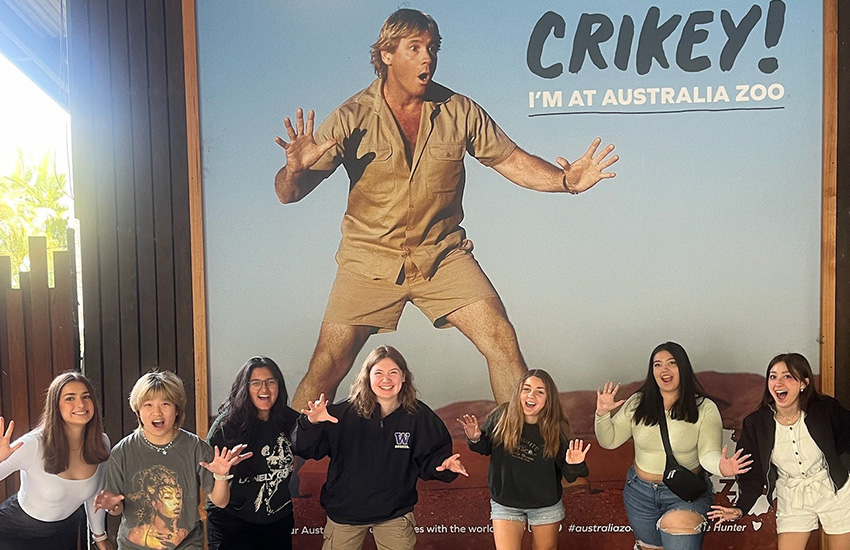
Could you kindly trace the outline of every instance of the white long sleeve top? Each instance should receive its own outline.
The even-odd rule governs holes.
[[[20,471],[20,488],[18,492],[18,500],[23,511],[33,518],[41,521],[50,522],[59,521],[68,517],[84,503],[90,529],[97,535],[105,532],[105,510],[94,511],[94,498],[103,486],[106,469],[106,462],[99,464],[96,471],[90,478],[81,480],[69,480],[45,471],[40,429],[26,433],[18,439],[24,444],[4,461],[0,462],[0,481],[16,471]],[[109,440],[106,434],[102,434],[106,447],[110,448]]]

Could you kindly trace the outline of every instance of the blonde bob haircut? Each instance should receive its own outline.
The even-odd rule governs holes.
[[[349,399],[355,410],[361,417],[370,418],[374,412],[377,405],[377,397],[371,387],[370,374],[372,368],[383,359],[390,359],[399,367],[404,377],[404,381],[398,396],[400,406],[409,413],[413,413],[417,408],[417,391],[413,382],[413,375],[407,365],[406,361],[399,351],[390,346],[380,346],[372,351],[367,357],[360,372],[351,387]]]
[[[381,27],[378,39],[371,47],[371,62],[375,72],[383,81],[387,76],[387,66],[381,58],[381,51],[394,52],[402,39],[426,33],[431,35],[434,47],[439,51],[441,39],[436,21],[428,14],[414,9],[402,8],[390,15]]]
[[[182,380],[174,372],[154,370],[143,375],[134,385],[129,396],[129,404],[131,409],[137,416],[140,429],[144,429],[139,412],[143,403],[153,398],[157,398],[172,402],[176,408],[175,430],[182,427],[187,398]]]

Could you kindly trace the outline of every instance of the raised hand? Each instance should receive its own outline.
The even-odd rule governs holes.
[[[94,507],[95,511],[101,509],[105,510],[112,515],[118,515],[123,509],[123,505],[124,495],[117,495],[102,489],[102,491],[96,495],[94,502]]]
[[[460,460],[460,454],[455,454],[445,459],[441,465],[436,467],[436,471],[444,471],[448,470],[468,477],[468,473],[463,465]]]
[[[231,467],[252,456],[252,452],[240,454],[247,446],[246,444],[239,444],[229,450],[225,447],[219,449],[218,445],[214,447],[214,458],[211,464],[203,461],[198,464],[212,473],[218,475],[226,475],[230,472]]]
[[[285,141],[279,136],[275,136],[275,141],[285,150],[287,159],[286,168],[291,174],[296,175],[311,167],[331,148],[336,144],[336,140],[328,140],[321,144],[316,143],[313,136],[315,114],[312,109],[308,111],[306,128],[304,123],[303,108],[298,108],[296,112],[296,124],[294,129],[290,117],[284,118],[284,124],[289,141]]]
[[[734,521],[743,517],[743,512],[741,509],[733,507],[725,507],[717,505],[712,505],[710,510],[707,514],[708,519],[716,520],[718,524],[728,521]]]
[[[320,422],[326,422],[337,423],[338,419],[330,414],[327,410],[328,401],[324,398],[324,393],[322,393],[317,401],[308,401],[308,409],[301,409],[301,413],[306,415],[308,419],[312,424],[316,424]]]
[[[15,424],[13,420],[9,421],[8,429],[6,430],[4,418],[0,415],[0,462],[4,461],[23,445],[23,442],[19,441],[13,445],[11,443]]]
[[[616,174],[612,172],[605,172],[604,170],[619,160],[618,154],[606,158],[614,149],[614,145],[610,144],[597,154],[597,150],[601,142],[601,138],[596,138],[582,157],[571,163],[562,157],[557,157],[557,163],[563,168],[567,191],[573,194],[578,194],[590,188],[603,179],[613,178]]]
[[[601,391],[597,389],[597,400],[596,413],[598,416],[602,416],[610,412],[623,404],[626,400],[616,400],[616,395],[620,387],[619,383],[615,385],[613,381],[607,381]]]
[[[566,455],[566,462],[569,464],[579,464],[585,461],[586,456],[592,445],[589,442],[585,448],[582,440],[578,439],[572,439],[569,444],[569,449]]]
[[[463,427],[467,439],[473,442],[477,442],[480,438],[482,434],[478,421],[475,415],[464,414],[461,418],[456,419]]]
[[[737,475],[745,473],[750,470],[750,466],[752,463],[751,454],[742,455],[744,449],[738,449],[735,454],[727,458],[727,448],[725,445],[722,450],[722,454],[719,466],[721,474],[725,477],[733,477]]]

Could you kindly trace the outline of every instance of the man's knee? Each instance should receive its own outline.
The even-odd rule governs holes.
[[[701,533],[706,524],[706,519],[700,514],[696,512],[688,510],[673,510],[663,515],[658,522],[658,529],[666,533],[671,534],[688,535]]]
[[[497,297],[476,301],[448,315],[447,319],[481,348],[486,348],[495,352],[512,353],[518,350],[516,332],[508,317],[501,300]],[[485,349],[481,350],[486,354]]]

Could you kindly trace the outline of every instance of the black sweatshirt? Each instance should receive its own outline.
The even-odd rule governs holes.
[[[586,477],[589,473],[586,463],[570,464],[566,463],[566,456],[569,446],[568,442],[562,439],[557,456],[550,458],[544,457],[545,443],[537,424],[524,424],[518,448],[511,455],[500,445],[492,445],[492,435],[504,407],[500,407],[487,418],[481,427],[482,435],[476,443],[467,440],[469,448],[482,455],[491,455],[488,476],[491,498],[501,505],[521,509],[533,509],[551,506],[560,501],[562,496],[561,476],[565,477],[569,483],[580,477]]]
[[[237,433],[225,433],[226,414],[219,415],[210,429],[207,440],[210,446],[229,447],[243,442],[249,446],[242,452],[252,451],[253,455],[233,467],[230,472],[234,477],[230,483],[230,499],[224,510],[218,508],[207,499],[206,510],[211,514],[228,513],[250,523],[261,524],[273,523],[293,513],[289,488],[289,480],[294,468],[290,437],[299,414],[286,405],[282,425],[276,426],[274,422],[254,419],[248,429],[245,440],[239,441]]]
[[[328,413],[339,419],[338,423],[324,422],[314,425],[303,415],[299,418],[294,441],[294,453],[301,457],[318,460],[326,456],[330,456],[326,482],[322,489],[320,501],[329,518],[339,524],[364,524],[381,522],[400,517],[412,510],[418,498],[416,487],[417,479],[436,479],[446,482],[454,481],[458,474],[448,471],[439,472],[435,469],[452,454],[452,439],[442,420],[426,405],[419,400],[414,414],[400,407],[383,419],[378,406],[371,419],[360,417],[349,401],[328,406]]]

